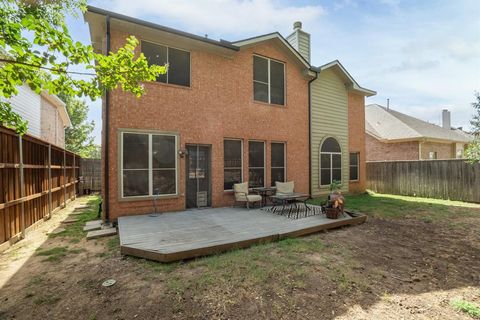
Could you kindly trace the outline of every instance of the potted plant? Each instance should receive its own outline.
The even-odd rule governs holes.
[[[325,206],[325,211],[326,217],[332,219],[336,219],[343,214],[344,210],[345,199],[341,193],[341,182],[334,179],[330,185],[330,194],[328,195],[328,199]]]

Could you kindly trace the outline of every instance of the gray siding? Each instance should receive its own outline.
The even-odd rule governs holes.
[[[11,103],[13,111],[19,114],[23,119],[28,121],[28,133],[37,137],[41,137],[41,99],[39,94],[37,94],[28,87],[28,85],[23,85],[18,87],[19,91],[17,95],[7,100]]]
[[[292,46],[294,48],[310,63],[310,34],[307,33],[300,30],[296,30],[286,38],[287,40]]]

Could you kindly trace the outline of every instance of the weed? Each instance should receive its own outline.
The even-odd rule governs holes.
[[[34,304],[38,305],[47,304],[49,305],[57,303],[57,302],[62,299],[58,296],[49,294],[45,294],[43,295],[38,297],[33,300]]]
[[[40,275],[37,275],[32,277],[28,284],[29,288],[31,286],[41,285],[40,284],[44,283],[45,279]]]
[[[67,255],[68,251],[68,247],[53,247],[55,248],[47,249],[42,249],[40,248],[35,251],[37,251],[36,255],[40,256],[44,256],[47,258],[42,261],[57,262],[59,261]]]
[[[455,310],[460,311],[476,319],[480,319],[480,307],[468,301],[462,300],[454,300],[450,303]]]

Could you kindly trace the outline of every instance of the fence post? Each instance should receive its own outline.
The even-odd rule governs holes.
[[[21,238],[24,239],[25,237],[25,210],[24,205],[25,205],[24,201],[25,193],[24,177],[24,173],[23,152],[23,142],[22,137],[19,133],[18,138],[19,136],[19,159],[20,181],[20,196],[22,200],[21,205],[21,222],[20,220],[21,228]]]
[[[64,148],[63,153],[63,182],[64,200],[64,207],[66,207],[66,173],[66,151]]]
[[[52,186],[51,167],[51,144],[48,144],[48,202],[49,218],[51,218],[52,214]]]

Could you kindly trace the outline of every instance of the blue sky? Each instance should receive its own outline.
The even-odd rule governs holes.
[[[298,20],[303,22],[303,29],[311,34],[312,65],[321,65],[338,58],[361,86],[377,91],[377,95],[367,99],[367,103],[377,103],[385,105],[388,97],[392,108],[433,123],[440,124],[441,110],[447,108],[452,111],[452,125],[468,128],[473,109],[470,104],[474,98],[474,91],[480,91],[480,0],[411,1],[391,0],[363,1],[357,0],[323,1],[294,1],[256,0],[246,1],[224,0],[203,1],[167,0],[118,0],[114,1],[88,1],[91,5],[200,35],[206,35],[215,39],[236,40],[274,31],[278,31],[285,36],[291,33],[293,22]],[[75,40],[89,43],[88,27],[80,16],[77,20],[69,17],[68,24]],[[96,121],[96,142],[100,143],[101,118],[100,101],[90,102],[89,118]]]

